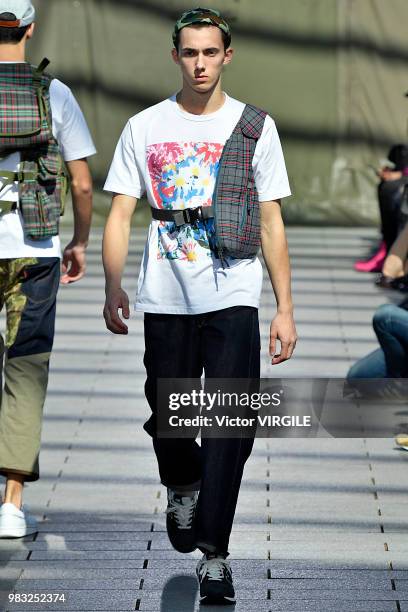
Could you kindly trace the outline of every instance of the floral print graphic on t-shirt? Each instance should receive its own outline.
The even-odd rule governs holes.
[[[169,210],[211,205],[214,188],[223,146],[219,143],[195,142],[184,143],[174,142],[167,142],[150,145],[147,149],[147,164],[152,184],[153,192],[157,207]],[[173,222],[159,222],[157,259],[184,260],[188,262],[195,262],[202,255],[211,257],[209,241],[213,239],[214,231],[213,220],[204,222],[200,221],[194,224],[181,226],[178,230]]]

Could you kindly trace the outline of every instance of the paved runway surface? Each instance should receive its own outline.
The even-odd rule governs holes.
[[[127,610],[190,612],[198,609],[194,571],[198,554],[182,555],[172,549],[165,534],[165,490],[160,486],[150,440],[141,427],[149,411],[144,395],[142,316],[133,315],[129,337],[116,337],[107,332],[101,315],[104,296],[99,233],[95,233],[89,250],[87,278],[74,286],[61,288],[41,456],[42,480],[26,486],[26,502],[41,522],[38,537],[0,543],[0,610],[118,611]],[[258,439],[246,468],[230,548],[238,599],[236,612],[274,611],[297,612],[408,611],[408,453],[394,449],[393,439]],[[372,276],[354,273],[351,262],[371,247],[376,233],[370,229],[290,228],[288,232],[293,269],[293,284],[299,340],[295,359],[275,369],[269,366],[267,352],[268,327],[274,311],[272,293],[266,280],[260,313],[263,346],[262,376],[341,377],[355,360],[377,346],[370,322],[375,306],[400,296],[375,289]],[[67,602],[54,604],[8,603],[9,592],[21,593],[64,593]],[[133,297],[144,236],[140,230],[132,244],[126,275],[126,287]],[[401,409],[401,421],[408,420],[408,410]]]

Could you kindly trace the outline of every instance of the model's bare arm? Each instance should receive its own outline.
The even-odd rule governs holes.
[[[406,273],[408,252],[408,223],[407,223],[396,239],[391,248],[384,262],[382,270],[383,275],[394,278],[402,276]]]
[[[118,194],[113,197],[111,209],[105,227],[103,242],[103,263],[105,274],[105,287],[106,299],[103,313],[107,328],[115,334],[128,334],[128,328],[118,314],[120,309],[124,318],[128,319],[130,315],[128,297],[121,287],[123,272],[128,252],[131,219],[137,203],[136,198]]]
[[[262,251],[277,303],[277,313],[271,323],[269,352],[271,356],[273,365],[283,362],[291,357],[296,344],[297,338],[296,330],[293,318],[293,306],[291,292],[291,276],[288,249],[284,226],[281,214],[280,201],[271,201],[260,203],[261,217],[261,233]],[[276,354],[276,340],[279,340],[281,345],[280,354]]]
[[[79,280],[84,276],[86,267],[85,258],[85,253],[88,243],[92,214],[92,194],[93,190],[92,179],[86,158],[67,162],[67,166],[71,179],[71,189],[74,219],[74,234],[70,243],[64,249],[62,264],[62,268],[63,274],[61,278],[61,283],[68,284]]]

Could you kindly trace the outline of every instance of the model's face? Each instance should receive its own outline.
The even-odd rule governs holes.
[[[225,51],[221,31],[217,26],[191,27],[187,26],[181,30],[179,50],[173,49],[172,54],[174,60],[181,68],[184,83],[198,93],[206,93],[215,87],[219,80],[223,66],[231,61],[233,50],[230,48]]]

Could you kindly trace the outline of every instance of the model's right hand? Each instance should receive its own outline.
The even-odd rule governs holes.
[[[119,288],[111,291],[107,291],[105,304],[103,312],[106,326],[110,331],[116,334],[128,334],[128,327],[121,319],[118,311],[121,310],[124,318],[128,320],[130,315],[129,304],[129,297],[123,289]]]

